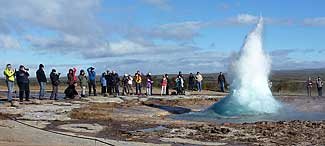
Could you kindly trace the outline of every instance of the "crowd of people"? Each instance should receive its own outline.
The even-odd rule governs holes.
[[[151,96],[153,92],[154,81],[150,72],[145,75],[138,71],[132,76],[129,74],[125,74],[121,79],[116,71],[110,71],[108,70],[100,75],[99,81],[101,86],[101,94],[119,96],[120,94],[120,87],[122,87],[122,95],[142,95],[142,88],[145,87],[145,95]],[[94,67],[89,67],[86,71],[82,68],[77,76],[77,69],[73,68],[69,69],[66,78],[66,87],[64,91],[65,97],[72,99],[78,97],[86,97],[86,90],[88,87],[88,96],[92,95],[97,96],[96,83],[96,73]],[[29,69],[22,65],[20,65],[18,70],[14,69],[11,64],[7,64],[4,73],[5,78],[8,89],[8,101],[12,102],[15,81],[16,81],[19,89],[19,99],[22,103],[23,100],[29,101],[30,97],[30,90]],[[171,84],[172,80],[169,78],[168,74],[164,74],[161,78],[160,83],[158,83],[161,87],[160,95],[170,95],[170,89],[175,89],[177,95],[185,94],[185,81],[183,73],[180,71],[174,81],[175,86],[171,88]],[[48,82],[45,72],[43,64],[40,64],[38,69],[36,72],[36,78],[39,84],[39,99],[41,100],[45,98],[46,92],[46,86]],[[51,100],[58,100],[59,90],[59,86],[62,85],[60,78],[61,74],[56,71],[57,70],[53,68],[49,76],[52,87],[52,91],[50,97]],[[195,76],[191,72],[188,78],[188,90],[191,91],[197,90],[198,92],[202,92],[202,85],[203,77],[198,71]],[[218,78],[218,83],[222,92],[224,92],[225,80],[224,76],[221,72]],[[78,84],[80,87],[80,92],[77,91]],[[132,89],[135,85],[135,91]]]

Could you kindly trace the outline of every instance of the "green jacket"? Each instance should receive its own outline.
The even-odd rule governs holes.
[[[83,86],[87,86],[88,85],[88,81],[87,76],[83,75],[79,75],[78,77],[81,88]]]

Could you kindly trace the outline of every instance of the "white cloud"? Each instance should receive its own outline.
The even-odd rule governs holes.
[[[9,35],[6,35],[0,34],[0,50],[1,48],[8,49],[19,49],[21,47],[19,41],[15,38]]]
[[[248,14],[241,14],[237,15],[235,18],[231,18],[230,21],[231,22],[235,24],[253,24],[257,23],[257,22],[259,18],[256,16]]]
[[[150,30],[150,35],[156,37],[161,38],[167,40],[191,40],[195,37],[199,35],[199,31],[204,27],[204,24],[202,22],[196,21],[184,21],[186,22],[173,23],[161,25]]]
[[[306,25],[318,26],[325,25],[325,17],[319,17],[315,18],[307,18],[303,20],[303,24]]]
[[[168,2],[167,0],[144,0],[142,1],[148,4],[163,10],[171,10],[172,7],[171,6]]]

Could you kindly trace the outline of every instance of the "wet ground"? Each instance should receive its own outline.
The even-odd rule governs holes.
[[[149,98],[132,96],[133,97],[89,97],[85,99],[77,100],[63,100],[54,102],[46,100],[21,103],[16,107],[9,107],[5,104],[0,105],[0,113],[7,115],[14,115],[19,119],[47,130],[99,138],[112,142],[116,145],[143,145],[147,144],[151,145],[155,144],[176,145],[325,145],[325,119],[305,120],[267,121],[248,123],[219,123],[214,121],[204,120],[188,120],[172,118],[173,116],[191,112],[197,112],[205,109],[222,98],[217,92],[213,94],[174,96],[154,96]],[[276,97],[287,106],[296,111],[307,113],[325,113],[325,98],[320,97],[288,96]],[[0,119],[6,120],[6,116],[0,116]]]

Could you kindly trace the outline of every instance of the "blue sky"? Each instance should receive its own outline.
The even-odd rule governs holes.
[[[65,73],[71,67],[84,68],[94,65],[99,73],[105,70],[117,70],[121,74],[134,72],[140,70],[156,74],[165,73],[174,73],[180,70],[184,72],[211,72],[226,71],[230,59],[233,53],[239,51],[246,34],[253,29],[260,14],[265,18],[264,43],[264,49],[272,58],[272,67],[276,70],[287,69],[320,68],[325,67],[325,50],[324,46],[325,38],[325,1],[317,0],[310,1],[306,0],[297,1],[291,0],[272,0],[267,1],[253,0],[230,0],[226,1],[204,0],[131,0],[118,1],[114,0],[83,0],[79,1],[71,0],[13,0],[0,2],[0,51],[1,70],[8,63],[16,65],[23,64],[29,66],[33,72],[39,63],[44,63],[48,72],[53,68],[57,68],[60,72]]]

